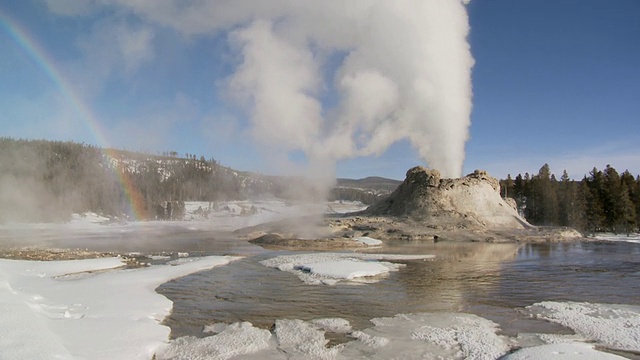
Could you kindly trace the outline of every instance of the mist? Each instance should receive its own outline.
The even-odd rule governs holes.
[[[469,25],[465,1],[412,0],[386,1],[348,1],[277,0],[258,2],[245,0],[231,1],[205,1],[103,0],[86,6],[48,4],[53,13],[66,16],[85,16],[105,10],[135,19],[136,28],[148,35],[140,38],[141,46],[119,47],[128,70],[158,55],[151,41],[163,28],[175,31],[186,39],[200,37],[221,38],[228,43],[222,56],[230,63],[224,75],[211,85],[212,96],[228,101],[225,106],[236,111],[231,118],[238,119],[238,138],[248,134],[259,148],[270,172],[304,177],[314,182],[310,187],[306,181],[298,193],[312,204],[325,199],[336,178],[335,167],[339,160],[380,155],[398,141],[409,141],[426,166],[439,170],[443,177],[459,177],[462,172],[472,104],[471,73],[474,62],[468,41]],[[301,181],[292,181],[292,188]]]

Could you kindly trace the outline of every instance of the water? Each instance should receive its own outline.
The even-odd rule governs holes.
[[[578,301],[640,305],[640,245],[627,243],[576,243],[516,245],[512,244],[449,244],[445,243],[429,244],[395,242],[373,252],[408,254],[437,254],[437,261],[406,261],[406,266],[378,282],[370,284],[341,283],[335,286],[319,286],[305,285],[295,275],[260,265],[260,260],[288,253],[255,249],[241,245],[251,256],[226,266],[195,274],[163,284],[157,291],[174,301],[173,314],[165,320],[172,329],[172,338],[187,335],[203,336],[202,327],[217,322],[231,323],[239,321],[248,321],[259,327],[268,328],[279,318],[310,320],[325,317],[339,317],[348,319],[356,329],[371,327],[369,319],[403,313],[426,312],[470,312],[492,320],[501,325],[503,333],[511,335],[521,332],[544,332],[567,333],[571,331],[557,325],[529,318],[521,308],[542,301]]]

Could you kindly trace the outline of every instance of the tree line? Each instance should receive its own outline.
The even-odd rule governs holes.
[[[110,216],[133,216],[130,198],[135,197],[139,202],[136,216],[148,219],[167,217],[166,211],[168,203],[172,209],[170,213],[177,214],[183,207],[185,201],[208,201],[239,200],[274,191],[276,186],[267,178],[241,172],[222,166],[214,159],[205,160],[204,156],[198,158],[194,155],[177,159],[175,151],[162,156],[111,149],[103,149],[90,145],[71,142],[36,140],[18,140],[10,138],[0,138],[0,223],[11,221],[59,221],[67,219],[74,213],[95,212]],[[160,206],[165,210],[164,214],[159,213]]]
[[[549,165],[545,163],[535,175],[519,174],[513,179],[510,174],[506,179],[500,181],[502,196],[512,198],[516,201],[519,213],[533,225],[568,226],[588,233],[603,232],[627,233],[637,231],[640,224],[640,176],[634,176],[627,169],[621,174],[609,164],[602,171],[594,167],[591,172],[580,180],[571,180],[565,170],[559,180],[550,170]]]

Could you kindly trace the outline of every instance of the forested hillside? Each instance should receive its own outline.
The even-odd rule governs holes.
[[[533,225],[552,225],[569,226],[582,231],[591,232],[608,231],[622,233],[637,231],[640,224],[640,176],[634,176],[627,170],[621,174],[609,165],[602,171],[595,168],[580,181],[570,180],[565,170],[559,180],[550,171],[549,166],[545,163],[536,175],[526,173],[523,177],[520,173],[513,180],[510,175],[506,180],[501,180],[501,189],[503,197],[511,197],[517,202],[520,213]]]
[[[162,156],[99,148],[88,145],[69,142],[18,140],[2,138],[0,142],[0,222],[15,221],[54,221],[65,220],[74,212],[95,211],[106,215],[131,216],[131,197],[138,198],[140,210],[137,216],[144,218],[154,218],[158,216],[158,205],[165,206],[167,202],[172,202],[175,211],[179,211],[180,205],[189,200],[212,201],[229,200],[269,194],[277,195],[280,190],[271,178],[249,173],[244,173],[222,166],[213,159],[197,158],[194,154],[179,158],[175,152]]]
[[[354,179],[337,178],[336,186],[330,191],[329,200],[342,200],[359,201],[367,205],[371,205],[392,193],[403,181],[394,180],[380,177],[366,177],[368,178],[354,180]]]
[[[188,154],[181,157],[175,152],[156,155],[100,148],[80,143],[37,140],[19,140],[0,137],[0,223],[16,221],[65,221],[73,213],[96,212],[104,215],[122,217],[133,216],[132,198],[137,202],[136,216],[140,219],[153,219],[166,217],[164,210],[168,202],[172,203],[173,216],[178,218],[185,201],[206,201],[211,202],[270,197],[293,199],[301,193],[314,193],[314,184],[303,179],[269,176],[235,170],[221,165],[215,160]],[[520,212],[531,224],[569,226],[587,232],[609,231],[618,232],[636,232],[640,224],[640,177],[625,171],[621,174],[609,165],[602,171],[595,168],[580,181],[570,180],[566,172],[558,180],[546,163],[535,175],[525,174],[500,181],[502,196],[514,198]],[[368,178],[359,180],[340,179],[329,195],[329,200],[354,200],[369,204],[373,204],[394,190],[399,181],[380,178]]]

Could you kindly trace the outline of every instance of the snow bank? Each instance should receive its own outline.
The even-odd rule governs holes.
[[[34,261],[0,260],[0,346],[3,358],[18,359],[30,359],[41,358],[46,354],[49,358],[64,359],[150,359],[157,350],[166,344],[171,329],[160,324],[172,309],[172,302],[154,291],[159,285],[174,278],[228,263],[237,258],[212,256],[174,266],[164,265],[128,270],[106,270],[123,265],[118,258],[44,262]],[[77,272],[90,272],[78,277]]]
[[[596,304],[571,302],[540,302],[526,308],[533,316],[557,323],[572,329],[577,333],[606,347],[625,350],[640,351],[640,307],[628,305]]]
[[[621,242],[640,243],[640,233],[628,234],[630,235],[622,234],[604,233],[600,233],[593,238],[600,240],[616,242]]]
[[[384,275],[391,271],[396,271],[405,264],[398,264],[380,260],[417,260],[432,259],[434,255],[398,255],[376,254],[344,253],[310,253],[306,254],[284,255],[261,261],[263,265],[296,274],[303,282],[313,285],[325,284],[333,285],[342,280],[352,280],[376,276]]]

